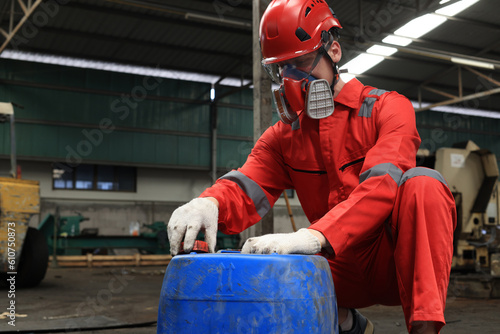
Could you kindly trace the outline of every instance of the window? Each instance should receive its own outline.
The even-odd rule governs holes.
[[[55,163],[52,169],[53,189],[88,190],[113,191],[136,192],[136,168],[134,167],[82,164],[75,167],[74,168],[62,163]]]
[[[115,181],[114,172],[114,167],[112,166],[97,166],[97,189],[100,190],[112,190],[117,188],[117,185]]]
[[[78,189],[85,189],[92,190],[93,186],[94,172],[94,166],[92,165],[81,165],[77,167],[76,167],[74,171],[75,177],[75,188]]]

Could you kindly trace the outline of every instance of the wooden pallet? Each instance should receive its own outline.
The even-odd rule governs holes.
[[[124,266],[167,266],[172,258],[172,255],[145,255],[141,254],[127,255],[93,255],[89,253],[89,254],[78,256],[56,256],[57,266],[62,267],[101,267]],[[49,263],[53,264],[53,256],[50,256]]]

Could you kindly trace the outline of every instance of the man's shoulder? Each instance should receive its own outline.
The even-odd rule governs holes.
[[[361,93],[362,99],[369,98],[375,98],[379,99],[383,98],[384,102],[385,101],[396,99],[403,99],[408,100],[408,98],[397,91],[383,88],[373,87],[375,86],[366,85],[362,84],[363,88]]]

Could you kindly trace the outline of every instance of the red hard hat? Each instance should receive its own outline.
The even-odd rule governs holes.
[[[267,64],[276,63],[303,55],[318,49],[326,41],[322,40],[323,31],[327,32],[332,28],[342,28],[339,21],[334,15],[327,3],[323,0],[273,0],[268,7],[263,15],[260,25],[260,40],[263,59],[262,64]]]

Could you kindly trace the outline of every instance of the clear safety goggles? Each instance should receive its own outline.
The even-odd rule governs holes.
[[[287,60],[284,62],[268,64],[262,64],[272,81],[279,85],[283,84],[283,80],[285,77],[289,77],[293,79],[298,80],[305,78],[310,75],[323,55],[323,49],[318,50],[305,55]],[[308,75],[300,78],[296,77],[298,72],[306,73]]]

